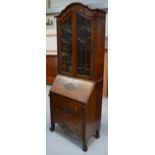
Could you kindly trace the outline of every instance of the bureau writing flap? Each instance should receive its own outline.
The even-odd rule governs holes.
[[[55,79],[50,91],[59,95],[61,95],[72,99],[83,103],[87,103],[92,91],[94,87],[94,82],[90,81],[83,80],[70,77],[59,75],[57,75],[56,79]]]

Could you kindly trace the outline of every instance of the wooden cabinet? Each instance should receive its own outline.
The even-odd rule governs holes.
[[[101,120],[102,101],[103,87],[104,60],[105,36],[105,12],[98,9],[92,10],[86,6],[79,3],[73,3],[66,7],[60,14],[57,18],[58,52],[58,74],[52,86],[49,94],[50,98],[51,122],[51,126],[50,130],[54,132],[56,122],[62,127],[67,129],[71,132],[77,134],[81,138],[83,145],[83,151],[87,151],[87,142],[90,137],[94,136],[99,139],[99,135]]]

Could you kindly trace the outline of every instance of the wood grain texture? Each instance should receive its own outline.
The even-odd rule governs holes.
[[[54,103],[52,108],[55,110],[50,109],[53,111],[53,118],[55,122],[56,122],[64,128],[67,128],[70,132],[78,134],[81,138],[82,136],[82,130],[81,125],[82,127],[83,111],[83,105],[79,104],[76,102],[69,99],[65,97],[60,96],[56,94],[54,95],[52,95],[52,100],[55,104]]]
[[[52,86],[51,91],[53,93],[59,94],[66,97],[76,101],[81,102],[87,104],[91,93],[94,88],[95,83],[92,81],[88,81],[70,77],[59,75],[58,74]],[[84,93],[81,93],[82,92]]]

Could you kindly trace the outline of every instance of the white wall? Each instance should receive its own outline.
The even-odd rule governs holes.
[[[57,50],[57,38],[55,37],[46,37],[46,41],[47,47],[46,48],[47,52],[56,52]]]
[[[50,8],[51,7],[53,9],[59,8],[63,8],[67,6],[69,4],[75,2],[79,2],[87,5],[91,4],[90,5],[92,4],[95,8],[95,6],[99,8],[107,8],[108,6],[108,0],[94,0],[96,1],[92,0],[51,0]]]
[[[55,29],[46,29],[46,50],[48,51],[52,51],[53,52],[57,51],[57,31],[56,26],[55,24]]]
[[[106,15],[106,25],[105,36],[108,37],[108,12]]]

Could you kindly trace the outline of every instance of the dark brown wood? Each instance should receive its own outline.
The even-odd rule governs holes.
[[[67,128],[70,132],[74,133],[80,137],[82,141],[83,147],[82,146],[83,151],[87,151],[87,142],[90,137],[94,136],[99,139],[99,134],[101,122],[102,99],[103,89],[103,80],[104,66],[105,34],[105,12],[101,10],[92,10],[85,6],[79,3],[74,3],[68,6],[67,6],[57,18],[58,38],[58,74],[52,86],[49,94],[50,98],[51,124],[50,130],[54,131],[56,122],[63,128]]]
[[[92,93],[93,90],[95,85],[95,82],[91,81],[88,81],[75,78],[59,75],[58,74],[54,82],[52,87],[51,92],[67,97],[73,100],[87,104],[91,93]]]
[[[58,70],[57,67],[58,69],[57,64],[57,55],[48,55],[47,53],[46,58],[46,80],[47,84],[52,84],[56,76],[58,71],[56,70]]]

